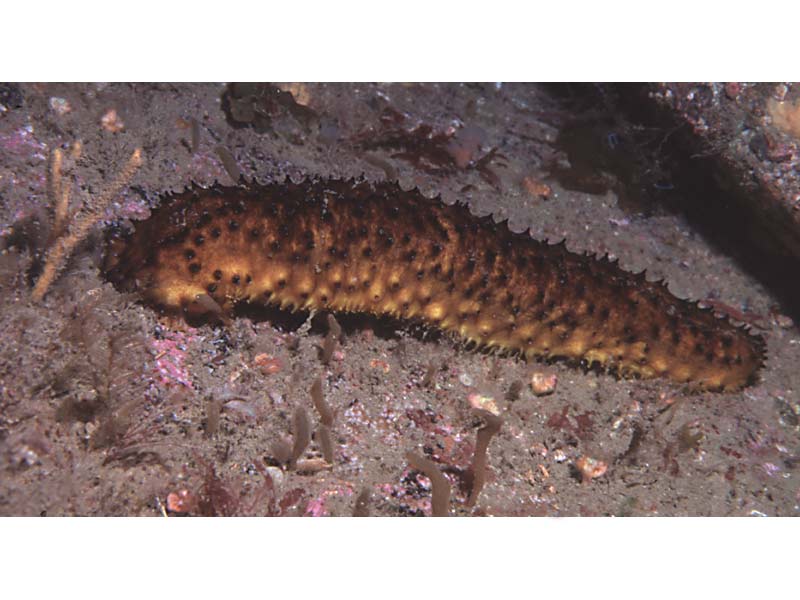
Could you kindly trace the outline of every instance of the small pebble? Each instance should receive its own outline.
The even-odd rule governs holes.
[[[608,464],[604,461],[587,456],[583,456],[576,461],[575,465],[580,472],[581,472],[583,483],[589,483],[592,479],[600,477],[605,474],[608,468]]]
[[[534,395],[539,396],[547,395],[552,393],[555,391],[558,379],[556,374],[542,371],[536,371],[531,378],[531,387]]]
[[[552,194],[552,190],[550,186],[536,179],[529,176],[525,176],[522,181],[522,186],[529,195],[536,198],[548,199]]]
[[[283,486],[285,476],[283,471],[278,467],[272,466],[268,466],[264,468],[266,472],[272,479],[273,489],[277,492],[275,493],[280,493]]]
[[[112,133],[116,133],[122,131],[125,127],[124,123],[115,109],[109,109],[101,118],[101,124],[104,129]]]
[[[10,454],[10,462],[15,468],[20,469],[26,468],[32,466],[42,464],[36,451],[26,444],[24,444]]]
[[[370,368],[376,368],[382,370],[385,374],[390,372],[390,365],[386,361],[379,359],[370,359]]]
[[[183,489],[176,492],[171,492],[167,497],[166,509],[170,512],[180,514],[187,513],[197,507],[197,500],[193,494],[187,489]]]
[[[266,353],[262,353],[255,356],[254,361],[255,365],[260,369],[263,374],[268,375],[277,373],[281,371],[283,366],[281,360]]]
[[[63,98],[57,97],[51,97],[49,100],[49,105],[51,109],[59,116],[63,116],[71,111],[71,106],[67,100]]]
[[[472,377],[467,373],[463,371],[458,378],[460,383],[466,387],[471,387],[474,385],[474,381]]]
[[[490,396],[474,393],[468,395],[468,401],[472,408],[487,411],[497,416],[501,412],[494,398]]]

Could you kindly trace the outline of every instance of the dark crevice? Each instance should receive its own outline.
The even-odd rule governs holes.
[[[800,278],[786,276],[800,271],[800,258],[789,250],[794,242],[788,224],[780,223],[780,215],[764,209],[765,202],[754,202],[752,195],[768,193],[756,186],[741,185],[742,173],[718,152],[711,148],[672,113],[657,106],[648,96],[649,87],[645,84],[562,84],[548,87],[562,102],[567,116],[561,125],[557,146],[568,158],[568,164],[551,164],[551,174],[566,189],[598,194],[611,190],[618,196],[621,208],[632,214],[647,216],[667,213],[682,214],[710,244],[720,252],[731,256],[753,277],[772,291],[781,304],[781,310],[797,320],[800,316]]]

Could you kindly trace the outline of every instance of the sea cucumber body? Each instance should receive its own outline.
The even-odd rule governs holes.
[[[134,286],[148,301],[163,308],[202,313],[206,294],[224,308],[241,301],[273,304],[286,308],[370,313],[420,321],[443,330],[454,332],[478,345],[519,352],[528,357],[559,358],[608,369],[627,377],[665,377],[706,389],[736,389],[751,383],[763,360],[763,341],[686,301],[676,298],[662,285],[621,270],[615,263],[569,252],[563,244],[551,245],[511,231],[504,224],[473,216],[464,205],[448,205],[392,184],[323,179],[302,182],[191,190],[165,199],[149,219],[136,224],[134,233],[113,236],[106,257],[106,276],[119,286]]]

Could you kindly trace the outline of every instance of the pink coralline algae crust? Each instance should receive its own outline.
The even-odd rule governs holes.
[[[166,387],[178,385],[192,389],[192,382],[190,373],[186,365],[186,351],[189,345],[198,339],[192,327],[188,333],[176,332],[169,332],[161,339],[156,339],[152,341],[155,352],[155,369],[160,383]]]
[[[330,512],[326,507],[326,503],[329,498],[337,496],[349,497],[353,495],[353,489],[351,485],[346,483],[342,483],[324,491],[314,499],[310,500],[306,508],[305,515],[313,517],[329,516]]]
[[[39,141],[36,137],[32,126],[28,125],[9,133],[0,133],[0,153],[7,158],[6,162],[12,164],[18,161],[31,162],[40,161],[44,162],[47,158],[45,153],[46,145]],[[0,187],[11,186],[23,188],[27,187],[32,192],[33,196],[40,194],[44,196],[46,185],[45,171],[41,169],[31,169],[21,170],[11,167],[0,170]],[[34,205],[19,208],[14,215],[14,221],[19,221],[29,216]],[[0,225],[0,235],[8,235],[11,230],[4,225]]]
[[[47,146],[35,137],[32,125],[26,125],[9,134],[4,135],[0,134],[0,149],[5,154],[27,159],[33,158],[37,158],[41,160],[46,160],[46,155],[43,153]]]

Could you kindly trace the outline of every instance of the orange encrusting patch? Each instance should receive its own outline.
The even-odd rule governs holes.
[[[207,294],[225,309],[240,301],[271,304],[286,308],[369,313],[419,321],[455,333],[479,345],[520,352],[527,357],[561,358],[607,369],[626,377],[665,377],[703,389],[732,390],[752,383],[763,361],[763,340],[673,295],[662,285],[623,271],[610,261],[568,252],[563,244],[551,245],[514,232],[488,217],[474,217],[464,205],[447,205],[389,183],[378,184],[330,179],[290,183],[192,190],[166,199],[132,234],[112,236],[106,258],[106,274],[116,285],[136,288],[148,301],[167,309],[180,309],[188,313],[209,310],[198,298]]]

